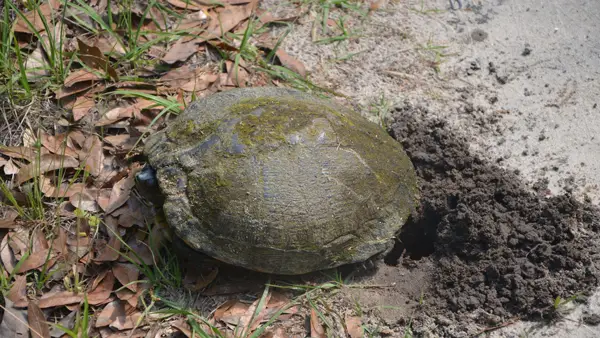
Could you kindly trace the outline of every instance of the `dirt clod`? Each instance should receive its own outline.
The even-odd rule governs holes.
[[[597,264],[600,247],[600,212],[590,204],[579,202],[569,195],[544,196],[545,187],[528,188],[514,173],[488,163],[471,153],[466,140],[454,134],[446,122],[429,116],[427,110],[406,105],[395,112],[392,134],[401,142],[415,165],[420,181],[422,196],[422,212],[420,218],[407,225],[401,237],[405,249],[404,260],[426,257],[434,263],[435,269],[428,303],[433,313],[458,320],[474,310],[483,311],[505,319],[517,316],[533,319],[547,318],[553,311],[555,298],[567,299],[575,295],[584,294],[598,284],[600,273]]]

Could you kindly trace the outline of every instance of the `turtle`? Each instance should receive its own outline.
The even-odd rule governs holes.
[[[164,202],[162,207],[168,223],[178,237],[193,249],[226,263],[261,272],[284,275],[297,275],[365,261],[392,248],[399,231],[419,206],[419,194],[414,167],[400,144],[382,128],[354,111],[330,100],[292,89],[275,87],[233,89],[208,96],[192,103],[163,129],[148,137],[143,148],[150,170],[141,173],[151,182],[157,182]]]

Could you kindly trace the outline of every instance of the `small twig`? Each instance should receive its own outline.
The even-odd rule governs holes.
[[[519,318],[521,317],[515,317],[510,320],[493,327],[486,328],[481,331],[473,336],[473,337],[477,337],[483,334],[491,332],[508,326],[514,324],[521,319]]]

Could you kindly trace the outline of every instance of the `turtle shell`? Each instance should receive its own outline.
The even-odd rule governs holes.
[[[300,274],[365,260],[392,247],[396,235],[418,203],[418,192],[414,168],[401,146],[382,129],[351,110],[322,99],[295,90],[280,88],[248,88],[218,93],[193,103],[166,128],[148,138],[144,151],[151,166],[155,168],[160,188],[165,198],[164,209],[168,221],[175,231],[189,246],[222,261],[257,271],[281,274]]]

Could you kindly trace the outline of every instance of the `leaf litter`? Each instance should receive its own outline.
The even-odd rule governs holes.
[[[302,62],[280,49],[259,49],[259,35],[253,35],[258,28],[264,37],[276,23],[295,21],[302,10],[282,18],[258,8],[260,0],[187,1],[160,0],[151,4],[133,1],[130,8],[102,1],[66,2],[42,1],[37,10],[23,9],[23,17],[18,16],[13,27],[17,44],[23,47],[30,82],[54,81],[49,96],[67,112],[48,129],[27,128],[22,147],[0,146],[0,166],[5,175],[1,178],[14,194],[27,194],[30,188],[38,189],[40,202],[50,217],[33,221],[20,212],[0,219],[0,225],[9,232],[1,238],[0,257],[4,268],[13,279],[8,298],[31,313],[31,327],[46,337],[44,313],[63,314],[53,318],[71,328],[85,301],[96,313],[91,329],[108,336],[108,332],[138,336],[148,329],[139,329],[142,301],[153,289],[148,269],[163,259],[159,251],[161,247],[148,239],[154,236],[159,243],[165,243],[170,236],[154,218],[153,213],[134,193],[134,174],[141,167],[138,146],[146,133],[157,130],[193,99],[232,88],[260,85],[281,85],[285,78],[272,78],[262,71],[271,67],[273,60],[266,60],[267,53],[272,52],[280,66],[308,81],[308,73]],[[290,297],[272,290],[262,304],[260,298],[250,302],[234,300],[217,309],[211,317],[211,325],[224,324],[221,329],[233,328],[242,323],[248,334],[282,310],[279,316],[283,320],[299,314],[298,306],[289,307]],[[209,265],[186,275],[180,282],[190,290],[209,295],[219,288],[207,289],[219,282],[219,268]],[[96,20],[106,20],[107,5],[111,5],[113,15],[127,11],[140,28],[129,32],[114,21],[111,26]],[[63,54],[64,75],[55,79],[49,72],[53,45]],[[282,327],[266,330],[265,337],[286,336]],[[187,323],[173,324],[182,332],[190,328]],[[39,231],[31,231],[32,224],[45,224]],[[58,276],[38,284],[50,272]],[[44,235],[53,240],[43,245]],[[211,331],[205,322],[200,327]]]

